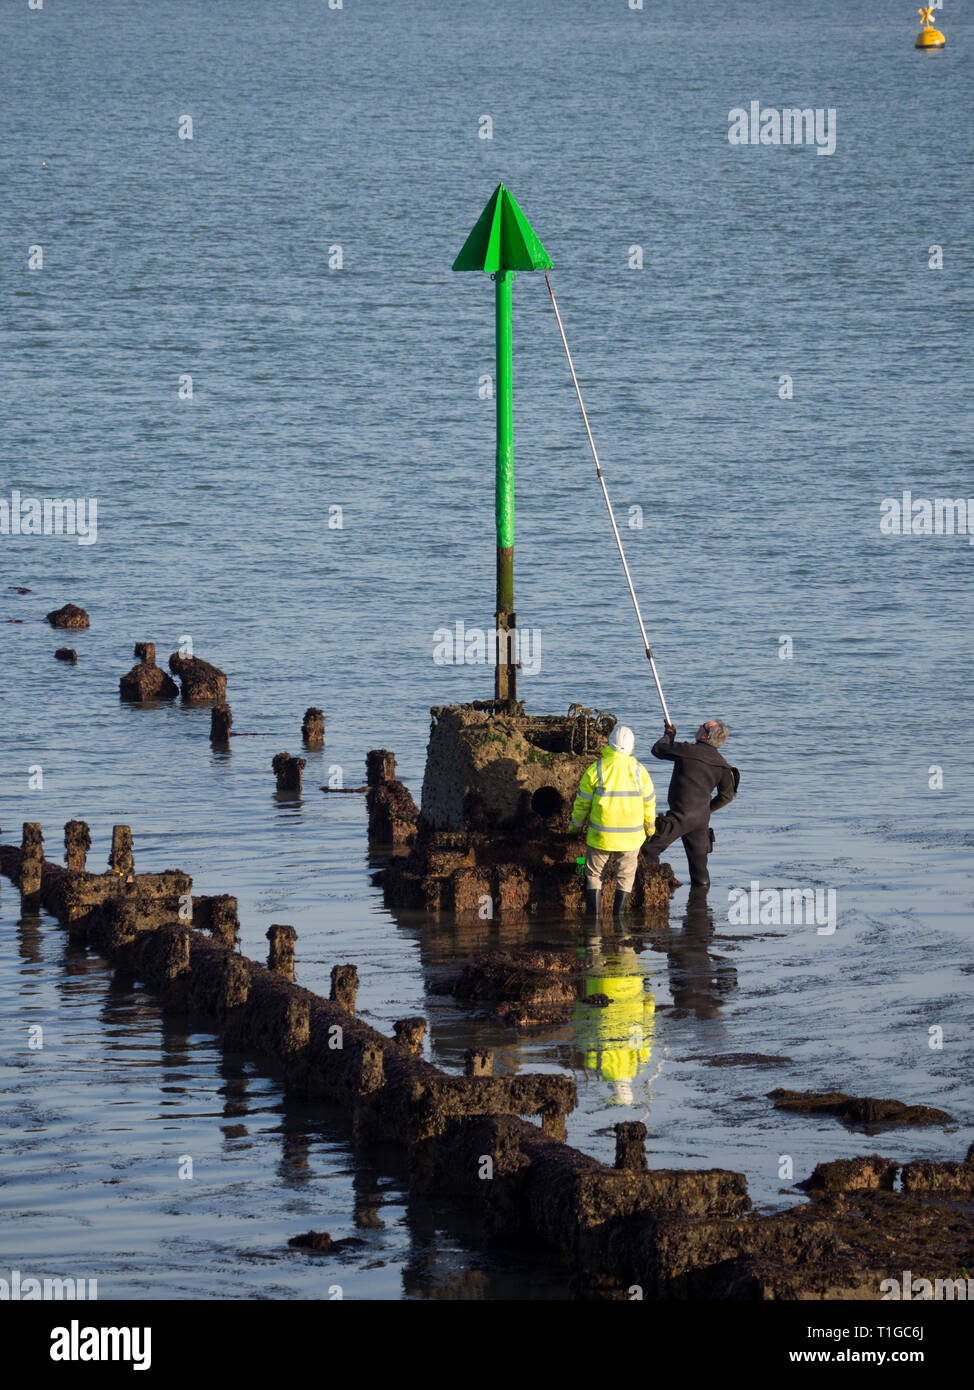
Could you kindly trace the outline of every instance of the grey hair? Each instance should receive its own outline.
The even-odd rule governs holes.
[[[726,724],[718,720],[710,720],[705,723],[706,742],[717,749],[722,746],[728,737],[730,730]]]

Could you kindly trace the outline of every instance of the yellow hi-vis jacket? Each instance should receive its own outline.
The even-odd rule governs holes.
[[[588,817],[587,844],[593,848],[609,851],[639,849],[645,838],[655,833],[656,799],[652,781],[646,768],[633,757],[606,746],[597,762],[586,768],[572,809],[572,828],[580,828]]]

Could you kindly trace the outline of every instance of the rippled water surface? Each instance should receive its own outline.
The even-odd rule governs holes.
[[[854,1152],[959,1158],[970,1141],[972,855],[971,549],[966,536],[882,536],[884,497],[971,497],[971,16],[952,8],[944,53],[914,52],[911,7],[849,10],[825,0],[784,10],[703,0],[686,17],[579,0],[543,5],[229,0],[3,8],[1,495],[97,497],[98,541],[0,535],[0,823],[8,841],[39,819],[55,858],[66,818],[89,820],[99,867],[116,821],[132,824],[140,869],[185,868],[199,891],[237,894],[247,954],[262,956],[271,921],[296,925],[300,982],[323,990],[336,960],[358,962],[362,1014],[379,1028],[418,1011],[429,1017],[428,1057],[455,1072],[472,1042],[497,1049],[497,1068],[570,1071],[580,1086],[568,1140],[608,1158],[618,1118],[644,1118],[652,1164],[740,1169],[756,1202],[784,1206],[798,1196],[778,1172]],[[493,362],[492,286],[449,266],[499,178],[511,187],[553,259],[555,286],[669,702],[682,735],[711,714],[727,719],[742,795],[719,817],[708,904],[676,894],[669,929],[619,944],[556,921],[533,925],[531,938],[585,949],[593,978],[642,975],[642,992],[600,1016],[520,1038],[434,989],[460,958],[528,936],[490,922],[471,929],[386,910],[373,886],[362,798],[320,793],[329,776],[360,783],[367,748],[389,746],[418,797],[431,707],[492,694],[489,669],[433,662],[433,631],[459,621],[488,627],[493,611],[493,404],[477,392]],[[271,1072],[168,1016],[97,957],[73,953],[55,921],[22,915],[16,890],[0,883],[3,1045],[0,1267],[97,1278],[101,1297],[466,1297],[565,1297],[567,1278],[535,1257],[486,1255],[464,1210],[411,1195],[396,1151],[354,1155],[342,1115],[286,1099]],[[661,725],[542,278],[523,274],[514,287],[518,620],[541,631],[541,672],[521,680],[531,710],[558,713],[574,700],[618,713],[645,756]],[[138,639],[170,652],[185,636],[227,672],[236,733],[230,754],[210,750],[208,710],[120,706],[116,687]],[[772,1109],[774,1086],[839,1089],[943,1106],[955,1126],[869,1135]],[[836,108],[836,152],[729,145],[728,110],[750,102]],[[836,929],[729,921],[728,891],[752,883],[836,891]],[[269,759],[298,745],[301,713],[314,703],[327,710],[327,747],[309,756],[302,799],[277,796]],[[55,662],[46,612],[71,600],[91,612],[74,667]],[[311,1228],[362,1242],[334,1258],[287,1250],[287,1237]],[[713,1065],[748,1052],[786,1060]]]

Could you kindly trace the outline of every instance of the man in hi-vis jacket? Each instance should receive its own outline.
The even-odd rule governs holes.
[[[588,915],[598,917],[601,911],[602,877],[611,853],[617,853],[617,886],[613,906],[613,916],[623,916],[635,878],[639,850],[645,839],[654,834],[656,801],[654,787],[648,772],[632,755],[634,736],[631,728],[616,725],[599,759],[585,770],[573,807],[571,825],[575,831],[588,820],[586,861],[586,902]]]
[[[729,735],[728,727],[719,720],[709,720],[697,729],[694,743],[675,742],[675,727],[667,724],[664,734],[651,749],[653,757],[674,762],[668,794],[669,810],[659,817],[655,834],[648,840],[647,853],[657,860],[660,853],[678,838],[682,839],[688,862],[691,884],[708,888],[710,881],[707,860],[714,843],[714,836],[709,824],[711,813],[727,805],[736,794],[740,778],[738,770],[730,766],[718,751]]]

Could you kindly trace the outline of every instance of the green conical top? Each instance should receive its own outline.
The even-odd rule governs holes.
[[[500,182],[453,264],[453,271],[478,271],[486,273],[550,268],[552,263],[536,234],[511,193]]]

